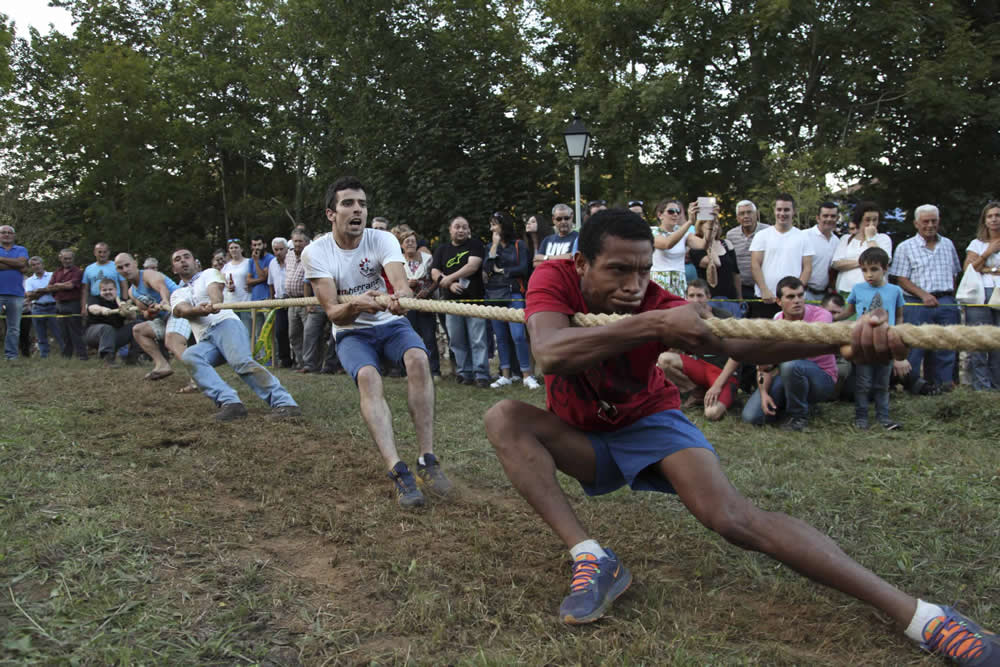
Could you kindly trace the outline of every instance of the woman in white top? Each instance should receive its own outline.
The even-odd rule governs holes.
[[[880,247],[892,258],[892,242],[888,235],[877,231],[881,216],[881,209],[874,201],[861,202],[856,206],[853,217],[856,228],[854,233],[842,237],[832,259],[832,267],[838,272],[836,288],[846,300],[854,285],[863,282],[864,278],[858,262],[859,257],[863,251],[871,247]]]
[[[660,224],[651,228],[654,236],[654,246],[651,277],[659,286],[675,295],[684,296],[687,285],[685,270],[685,257],[688,246],[692,246],[691,241],[694,237],[687,222],[682,204],[676,199],[662,200],[656,207],[655,214]],[[704,244],[698,243],[699,248]]]
[[[426,298],[435,285],[430,276],[430,270],[433,258],[431,254],[419,250],[416,232],[406,224],[400,224],[389,230],[399,240],[404,257],[404,271],[410,287],[418,298]],[[440,358],[436,334],[437,319],[435,313],[413,310],[408,310],[406,316],[426,347],[433,380],[438,382],[441,376],[440,365]]]
[[[250,265],[250,261],[243,256],[239,238],[233,238],[228,240],[229,261],[224,265],[221,271],[226,280],[226,286],[223,293],[223,303],[250,301],[250,294],[247,283]],[[237,311],[238,316],[250,332],[252,327],[250,311]]]
[[[987,304],[995,288],[1000,288],[1000,202],[992,201],[987,203],[981,213],[976,239],[968,245],[964,269],[970,265],[982,275]],[[972,352],[970,356],[970,370],[972,377],[973,390],[1000,390],[1000,350]],[[971,325],[987,325],[1000,326],[1000,309],[994,309],[984,305],[966,307],[966,324]]]

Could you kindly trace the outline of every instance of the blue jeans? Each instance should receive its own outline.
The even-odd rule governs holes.
[[[55,317],[50,317],[56,315],[56,302],[44,304],[35,303],[32,308],[32,314],[36,316],[33,324],[41,357],[45,358],[50,354],[49,336],[54,337],[60,350],[63,346],[62,332]]]
[[[497,348],[501,369],[507,370],[511,369],[511,358],[508,337],[508,330],[515,347],[517,358],[522,374],[528,374],[530,367],[530,347],[527,337],[525,324],[494,320],[490,320],[491,325],[497,341]],[[520,293],[512,292],[509,307],[524,310],[524,297]]]
[[[978,391],[989,390],[1000,390],[1000,349],[985,351],[975,351],[970,353],[970,368],[973,389]],[[1000,310],[984,306],[966,308],[966,323],[971,326],[991,325],[1000,327]],[[988,303],[995,288],[986,287],[986,302]]]
[[[908,358],[911,365],[910,381],[914,382],[920,378],[922,363],[923,365],[923,376],[926,381],[941,386],[954,382],[954,372],[957,352],[948,350],[926,350],[919,348],[912,348]],[[905,322],[909,324],[922,324],[955,325],[960,323],[959,309],[953,296],[942,296],[937,298],[939,305],[935,307],[928,307],[921,305],[908,305],[904,310]],[[911,298],[907,298],[907,304],[923,303]]]
[[[743,421],[758,425],[775,420],[783,411],[790,417],[807,417],[810,404],[833,400],[835,391],[835,381],[813,361],[803,359],[781,363],[778,375],[772,382],[769,392],[777,407],[777,414],[772,417],[765,415],[761,404],[760,389],[755,390],[747,401],[742,414]]]
[[[458,374],[468,379],[489,379],[486,319],[446,314],[446,325],[449,336],[451,349],[455,355]]]
[[[17,357],[19,352],[20,338],[20,322],[25,298],[23,296],[5,295],[0,295],[0,306],[4,307],[7,328],[4,349],[5,359],[13,359]]]
[[[868,421],[869,394],[873,394],[875,406],[875,416],[877,421],[883,424],[889,421],[889,386],[892,367],[891,362],[882,364],[855,364],[855,419]]]
[[[715,299],[714,298],[709,300],[709,305],[729,312],[733,317],[738,319],[744,316],[743,304],[738,301],[731,300],[723,298]]]
[[[252,358],[248,334],[242,321],[238,319],[226,319],[207,329],[199,342],[184,352],[183,360],[190,368],[192,376],[201,390],[218,405],[241,402],[237,393],[223,381],[214,368],[226,362],[254,392],[271,407],[292,406],[297,404],[276,378]]]

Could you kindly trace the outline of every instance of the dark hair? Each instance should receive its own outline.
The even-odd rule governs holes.
[[[522,238],[527,244],[531,257],[537,252],[537,248],[526,230],[527,220],[532,217],[536,218],[537,234],[538,243],[540,244],[544,238],[553,233],[553,226],[546,216],[540,213],[535,213],[526,217],[524,221],[524,229],[522,232]]]
[[[658,202],[654,210],[654,215],[658,218],[670,203],[676,203],[680,209],[682,218],[685,218],[685,208],[679,199],[665,199]]]
[[[114,286],[117,287],[118,283],[114,280],[106,277],[102,279],[98,282],[99,287],[105,285],[105,284],[109,284]]]
[[[782,297],[782,290],[786,287],[793,290],[804,287],[802,282],[797,276],[786,276],[777,283],[776,290],[776,295],[780,300]],[[784,201],[790,201],[780,197],[776,198]]]
[[[797,210],[797,206],[794,197],[790,194],[786,192],[782,192],[775,196],[775,202],[780,201],[786,201],[792,204],[793,209]]]
[[[825,201],[820,203],[816,213],[821,213],[824,208],[828,208],[836,209],[839,213],[839,206],[837,203],[830,201]]]
[[[843,297],[839,293],[834,293],[825,295],[821,301],[821,306],[825,307],[831,302],[841,307],[845,307],[845,302]]]
[[[225,256],[227,255],[227,251],[223,249],[220,248],[213,251],[212,255],[213,259],[216,255],[221,255]]]
[[[861,253],[858,259],[859,266],[878,264],[884,269],[888,268],[889,262],[889,256],[882,248],[876,247],[869,247]]]
[[[266,248],[267,243],[265,239],[262,235],[257,235],[251,238],[251,242],[259,241],[259,242],[263,243]]]
[[[515,242],[517,238],[514,219],[510,214],[504,211],[494,213],[491,217],[499,222],[501,227],[501,236],[503,243],[508,245]]]
[[[711,297],[712,295],[711,289],[709,285],[704,279],[697,278],[692,280],[687,283],[687,288],[695,287],[694,288],[703,290],[708,297]],[[686,288],[685,291],[686,294]]]
[[[852,216],[852,220],[856,225],[860,225],[862,219],[865,213],[872,211],[874,211],[879,214],[881,220],[881,208],[875,201],[862,201],[856,205]]]
[[[348,189],[368,191],[358,178],[351,176],[343,176],[335,181],[327,190],[325,200],[325,208],[331,210],[335,208],[337,201],[337,193]]]
[[[643,240],[653,244],[653,237],[649,225],[637,214],[626,209],[603,209],[590,216],[581,229],[579,236],[578,249],[589,262],[594,262],[601,251],[605,236],[611,236],[627,240]]]

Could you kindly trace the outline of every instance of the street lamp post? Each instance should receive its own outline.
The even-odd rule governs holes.
[[[574,161],[575,193],[575,223],[576,229],[580,229],[581,219],[581,187],[580,166],[582,161],[587,155],[591,141],[591,135],[578,116],[574,116],[572,121],[563,133],[569,158]]]

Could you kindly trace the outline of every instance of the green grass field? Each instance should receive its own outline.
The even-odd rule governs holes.
[[[305,418],[279,424],[228,370],[223,372],[245,398],[251,417],[235,424],[215,424],[207,398],[173,393],[185,382],[181,372],[157,384],[145,383],[140,368],[105,370],[96,364],[35,359],[5,365],[0,396],[6,408],[0,447],[0,661],[11,664],[416,664],[879,665],[944,664],[922,654],[872,608],[810,583],[764,556],[742,552],[701,527],[673,497],[625,492],[586,500],[573,481],[561,478],[592,535],[616,550],[631,567],[636,582],[601,622],[580,629],[562,626],[555,613],[570,581],[567,551],[510,487],[483,433],[482,414],[500,396],[544,403],[542,392],[477,390],[444,382],[438,388],[437,449],[446,469],[462,488],[457,498],[412,513],[399,510],[357,407],[357,391],[345,376],[280,375],[304,409]],[[991,629],[1000,623],[1000,437],[996,397],[962,389],[942,397],[894,398],[893,416],[905,424],[905,432],[849,430],[853,405],[829,405],[804,435],[750,427],[731,416],[716,425],[695,417],[716,446],[733,483],[762,507],[799,516],[828,533],[861,562],[912,594],[959,607]],[[416,451],[405,404],[405,380],[386,379],[400,450],[412,466]]]

